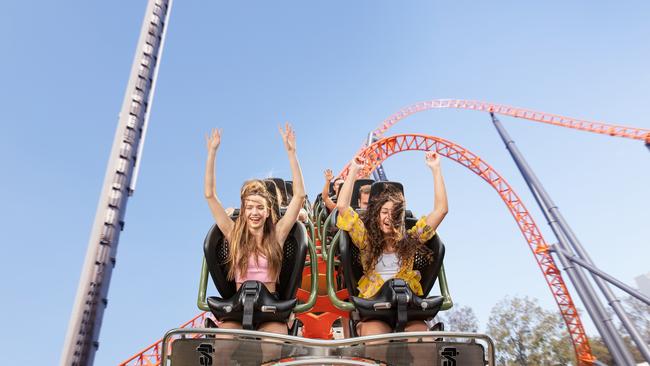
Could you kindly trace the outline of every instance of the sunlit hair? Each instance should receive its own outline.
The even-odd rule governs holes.
[[[276,212],[273,208],[275,203],[273,195],[269,193],[263,181],[259,180],[251,180],[245,182],[241,189],[241,202],[240,213],[235,222],[231,238],[229,254],[229,261],[230,265],[228,276],[231,280],[235,278],[235,272],[246,273],[248,266],[249,258],[252,256],[256,257],[263,254],[268,260],[270,274],[271,278],[277,279],[281,265],[282,258],[283,254],[281,245],[277,242],[275,231],[275,225],[278,219]],[[264,223],[263,230],[263,236],[261,244],[257,245],[254,238],[251,234],[248,227],[248,222],[246,218],[246,198],[255,195],[263,198],[265,202],[265,208],[269,214]]]
[[[365,185],[364,185],[359,188],[359,194],[370,194],[371,190],[371,185],[369,184]]]
[[[280,207],[282,206],[282,195],[280,190],[278,186],[275,181],[271,180],[265,180],[264,182],[266,183],[267,189],[271,186],[273,187],[275,198],[273,201],[272,211],[276,213],[280,211]]]
[[[376,196],[370,198],[366,211],[361,214],[361,218],[367,231],[369,248],[368,255],[364,256],[363,267],[367,272],[373,270],[378,262],[380,257],[387,247],[392,243],[401,264],[414,258],[416,254],[422,255],[427,261],[431,261],[433,254],[431,250],[414,238],[410,238],[406,235],[405,224],[405,200],[401,191],[393,186],[387,186],[386,189]],[[384,233],[381,229],[380,214],[382,206],[389,201],[393,203],[392,215],[391,220],[393,228],[392,232],[388,233]]]

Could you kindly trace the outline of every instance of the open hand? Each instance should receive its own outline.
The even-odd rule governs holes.
[[[216,129],[212,129],[210,133],[206,134],[206,141],[207,147],[209,151],[216,151],[218,148],[220,144],[222,131],[219,129],[214,128]]]
[[[324,172],[324,174],[325,180],[329,182],[330,181],[334,178],[333,175],[332,170],[330,169],[326,169]]]
[[[295,132],[290,124],[286,122],[284,131],[280,125],[279,130],[282,137],[285,148],[288,153],[295,152],[296,148]]]
[[[440,167],[440,156],[437,152],[433,151],[433,152],[430,151],[425,153],[425,160],[428,167],[432,169],[439,169]]]
[[[359,170],[364,168],[366,161],[367,160],[363,157],[359,155],[358,155],[354,157],[350,164],[352,168],[359,169]]]

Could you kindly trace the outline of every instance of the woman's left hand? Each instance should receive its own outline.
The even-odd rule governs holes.
[[[291,153],[296,151],[296,147],[295,132],[290,124],[286,122],[284,131],[280,125],[279,130],[282,137],[285,148],[287,152]]]
[[[441,168],[440,167],[440,156],[438,153],[434,152],[426,152],[425,157],[425,159],[427,166],[433,170]]]

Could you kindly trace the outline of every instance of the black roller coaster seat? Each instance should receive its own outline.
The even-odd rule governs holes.
[[[285,181],[285,185],[287,193],[288,201],[290,201],[293,196],[293,182],[291,181]]]
[[[222,321],[234,321],[241,322],[244,329],[255,330],[263,323],[270,322],[287,322],[291,313],[297,302],[296,293],[302,278],[302,273],[308,248],[307,233],[305,227],[300,223],[296,223],[291,230],[283,246],[283,259],[275,294],[270,293],[263,283],[256,281],[245,281],[237,291],[235,282],[227,278],[229,267],[228,259],[229,251],[229,246],[222,233],[216,224],[209,231],[204,242],[204,253],[210,275],[221,297],[209,297],[207,301],[209,308],[216,318]]]
[[[395,332],[403,331],[407,322],[413,320],[425,320],[435,317],[442,305],[444,298],[440,296],[436,296],[423,298],[413,293],[403,280],[393,279],[386,281],[382,287],[375,296],[369,299],[359,298],[357,285],[359,280],[363,275],[360,251],[352,242],[347,232],[342,231],[339,240],[340,261],[342,266],[345,285],[350,295],[350,299],[355,306],[356,318],[361,321],[372,320],[380,320],[390,325]],[[433,258],[429,263],[424,256],[416,253],[413,268],[421,273],[421,286],[425,295],[431,291],[440,271],[443,262],[445,251],[444,245],[437,234],[424,244],[433,252]],[[391,185],[403,191],[402,184],[393,182],[377,182],[372,185],[370,199],[382,192],[386,185]],[[410,217],[405,217],[405,225],[407,230],[415,225],[417,219]]]
[[[357,179],[354,183],[351,199],[350,205],[353,209],[358,210],[359,208],[359,202],[360,196],[359,191],[362,186],[369,185],[371,185],[376,182],[372,179]]]
[[[267,181],[273,181],[276,185],[281,195],[281,206],[285,207],[288,205],[289,199],[287,190],[286,183],[282,178],[268,178]]]

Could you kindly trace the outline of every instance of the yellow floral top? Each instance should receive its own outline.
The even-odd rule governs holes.
[[[366,229],[363,222],[355,211],[350,207],[338,215],[337,222],[337,227],[348,232],[354,244],[360,249],[362,258],[367,254],[368,241]],[[358,282],[359,296],[363,298],[369,298],[376,294],[384,282],[382,278],[375,270],[369,271],[364,267],[364,275]],[[413,264],[413,258],[401,264],[399,271],[394,277],[405,280],[409,286],[417,295],[422,296],[423,292],[420,282],[421,276],[418,270],[412,270]],[[409,237],[414,238],[423,243],[431,239],[436,233],[427,223],[423,215],[412,228],[406,232]]]

